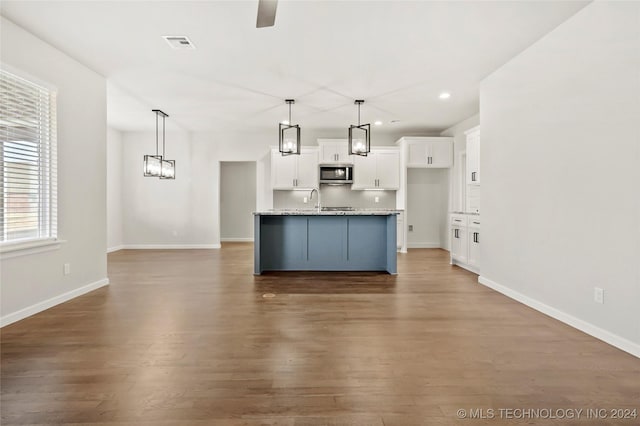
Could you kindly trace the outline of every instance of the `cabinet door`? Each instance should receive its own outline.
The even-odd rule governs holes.
[[[319,164],[318,160],[319,154],[317,150],[309,151],[305,151],[303,150],[299,156],[295,156],[297,159],[297,176],[296,187],[307,188],[318,188],[319,182]]]
[[[337,148],[335,144],[323,143],[320,149],[320,163],[324,164],[329,163],[333,163],[337,162],[336,157],[337,159]]]
[[[397,248],[400,249],[403,247],[404,239],[404,222],[403,213],[401,213],[395,217],[397,217]]]
[[[429,143],[428,156],[428,167],[433,168],[450,168],[453,163],[453,148],[452,143],[448,140],[444,140],[442,141],[435,141]]]
[[[271,161],[271,176],[273,189],[290,189],[295,187],[296,179],[297,155],[292,155],[282,156],[277,150],[272,152]]]
[[[354,156],[353,179],[352,189],[367,189],[376,188],[377,179],[376,170],[376,155],[370,152],[368,156]]]
[[[477,185],[480,184],[480,142],[479,135],[475,134],[467,136],[466,159],[466,180],[467,184]]]
[[[407,145],[407,167],[427,167],[428,163],[428,145],[423,142],[409,142]]]
[[[348,154],[348,144],[346,140],[342,141],[330,142],[322,142],[320,145],[320,163],[325,164],[338,163],[342,163],[353,164],[353,159]]]
[[[479,264],[480,247],[479,242],[479,228],[469,228],[467,233],[468,243],[468,256],[467,263],[471,266],[479,267]]]
[[[467,263],[467,229],[460,227],[451,227],[451,257],[458,261],[462,263]]]
[[[398,151],[384,151],[380,152],[376,152],[374,155],[376,162],[377,187],[381,189],[388,189],[395,190],[399,189],[400,183],[400,155]]]
[[[336,144],[334,151],[335,151],[336,157],[338,163],[349,163],[349,164],[353,163],[353,157],[348,155],[348,143],[346,142],[342,143]]]

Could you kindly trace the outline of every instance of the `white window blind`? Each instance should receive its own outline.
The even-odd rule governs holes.
[[[13,243],[52,239],[57,238],[57,204],[56,113],[55,92],[4,70],[0,69],[0,214],[0,245]]]

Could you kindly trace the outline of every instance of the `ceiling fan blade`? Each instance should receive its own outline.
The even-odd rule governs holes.
[[[258,5],[257,23],[256,26],[257,28],[270,27],[274,25],[277,6],[278,0],[259,0]]]

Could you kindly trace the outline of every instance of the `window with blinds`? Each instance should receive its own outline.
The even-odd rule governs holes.
[[[0,70],[0,245],[57,238],[57,199],[56,182],[57,178],[56,157],[56,107],[55,92],[4,70]]]

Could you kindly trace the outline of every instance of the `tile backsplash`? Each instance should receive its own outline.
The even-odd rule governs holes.
[[[321,197],[321,202],[323,207],[342,207],[396,209],[396,191],[374,191],[354,190],[348,185],[333,186],[327,185],[320,185]],[[304,197],[309,198],[310,190],[273,190],[273,208],[278,209],[307,208],[313,208],[317,203],[314,193],[314,199],[304,203]],[[378,203],[374,202],[376,197],[378,197]]]

